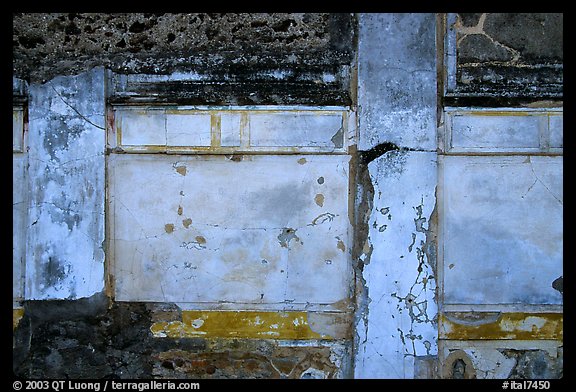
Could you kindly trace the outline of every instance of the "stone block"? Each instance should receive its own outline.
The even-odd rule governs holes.
[[[166,116],[164,110],[160,109],[153,109],[147,110],[143,110],[127,110],[122,112],[117,118],[117,131],[121,136],[121,144],[129,146],[166,146]]]
[[[533,149],[538,150],[540,146],[540,118],[522,112],[497,114],[489,112],[480,112],[467,114],[457,114],[452,117],[451,140],[451,151],[475,151],[480,152],[504,150],[504,151]]]
[[[557,152],[562,148],[563,122],[562,109],[497,109],[472,110],[449,108],[446,112],[446,122],[445,133],[440,139],[440,148],[447,153],[469,153],[538,152]]]
[[[209,107],[194,108],[183,106],[172,109],[114,106],[114,125],[109,131],[109,144],[113,147],[117,146],[128,152],[153,152],[168,151],[173,153],[210,152],[218,154],[230,154],[238,151],[245,152],[332,152],[345,153],[349,143],[355,143],[350,138],[354,133],[354,123],[348,119],[350,111],[342,107],[323,107],[315,108],[289,107],[252,107],[248,109],[240,107],[227,108]]]

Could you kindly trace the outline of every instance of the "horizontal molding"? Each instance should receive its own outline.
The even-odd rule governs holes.
[[[321,339],[325,340],[350,339],[351,314],[297,311],[286,312],[264,311],[214,311],[188,310],[181,313],[181,319],[168,321],[157,321],[151,325],[150,330],[155,337],[183,338],[199,337],[204,338],[234,338],[257,339],[306,340]]]
[[[203,106],[113,106],[109,112],[108,146],[112,152],[137,153],[193,153],[228,154],[237,152],[246,153],[346,153],[348,145],[353,143],[355,135],[355,121],[351,120],[350,111],[342,107],[289,107],[283,106],[225,107]]]
[[[439,338],[450,340],[563,340],[563,313],[532,313],[514,312],[510,313],[488,312],[452,312],[440,314]]]
[[[501,108],[495,109],[481,108],[445,108],[445,127],[440,132],[440,149],[447,154],[458,154],[467,153],[474,154],[497,153],[562,153],[563,147],[563,108]]]

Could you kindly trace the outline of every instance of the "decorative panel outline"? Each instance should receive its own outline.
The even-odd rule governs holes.
[[[308,154],[346,154],[350,146],[356,138],[355,113],[346,107],[331,106],[323,107],[280,106],[166,106],[126,106],[114,105],[109,108],[108,147],[116,153],[158,153],[181,154],[231,154],[235,153],[258,154],[272,153],[277,154],[295,153]],[[199,116],[210,116],[210,141],[206,142],[208,135],[206,129],[188,131],[189,142],[170,143],[170,135],[176,133],[166,125],[171,117],[184,115]],[[138,142],[138,137],[133,134],[138,131],[131,127],[127,128],[124,123],[140,115],[159,116],[155,126],[159,131],[150,132],[150,142]],[[275,145],[265,140],[256,140],[257,135],[264,135],[268,132],[283,133],[285,140]],[[318,134],[318,126],[324,125],[324,132],[334,131],[321,140],[305,139]],[[278,119],[283,116],[292,119],[292,123],[277,123]],[[266,128],[266,123],[259,120],[269,115],[273,123]],[[338,127],[334,127],[330,120],[338,120]],[[146,138],[145,132],[150,128],[142,128],[144,135],[140,138]],[[303,123],[297,124],[301,118]],[[331,125],[333,129],[325,127]],[[298,139],[300,133],[303,137]]]
[[[499,108],[495,109],[479,108],[456,108],[446,107],[444,114],[445,124],[439,135],[439,150],[445,154],[470,154],[474,155],[491,154],[508,154],[512,153],[529,154],[562,154],[563,108],[540,109],[518,108]],[[506,146],[501,145],[504,140],[500,136],[511,129],[515,131],[510,136],[514,139]],[[482,130],[474,129],[476,124],[492,123],[491,135],[485,128],[482,136]],[[463,131],[468,131],[470,135],[465,135]],[[469,144],[462,143],[462,139]],[[524,122],[524,126],[519,126]]]

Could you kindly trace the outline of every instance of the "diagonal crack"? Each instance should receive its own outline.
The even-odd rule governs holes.
[[[99,129],[105,130],[105,128],[101,126],[94,123],[82,114],[74,107],[67,102],[63,97],[60,92],[58,92],[51,84],[50,86],[52,89],[58,96],[62,101],[64,104],[70,108],[84,120],[93,126]]]

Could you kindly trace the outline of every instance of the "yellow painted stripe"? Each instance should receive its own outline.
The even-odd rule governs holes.
[[[24,314],[24,309],[22,308],[15,308],[17,309],[13,309],[13,331],[17,327]]]
[[[463,340],[498,340],[503,339],[526,340],[563,340],[563,315],[558,313],[530,313],[515,312],[511,313],[503,313],[493,318],[487,322],[472,322],[460,321],[454,317],[446,314],[441,314],[441,325],[439,329],[440,339]]]
[[[546,116],[550,114],[550,112],[542,111],[473,111],[469,112],[463,112],[467,115],[476,116],[500,116],[504,117],[513,116],[523,116],[521,117],[530,116]]]
[[[334,339],[330,336],[317,333],[312,330],[308,322],[308,313],[300,311],[281,312],[265,311],[182,311],[182,320],[172,321],[162,321],[154,323],[150,329],[155,337],[169,337],[173,338],[192,337],[217,338],[256,338],[301,340],[308,339]]]

